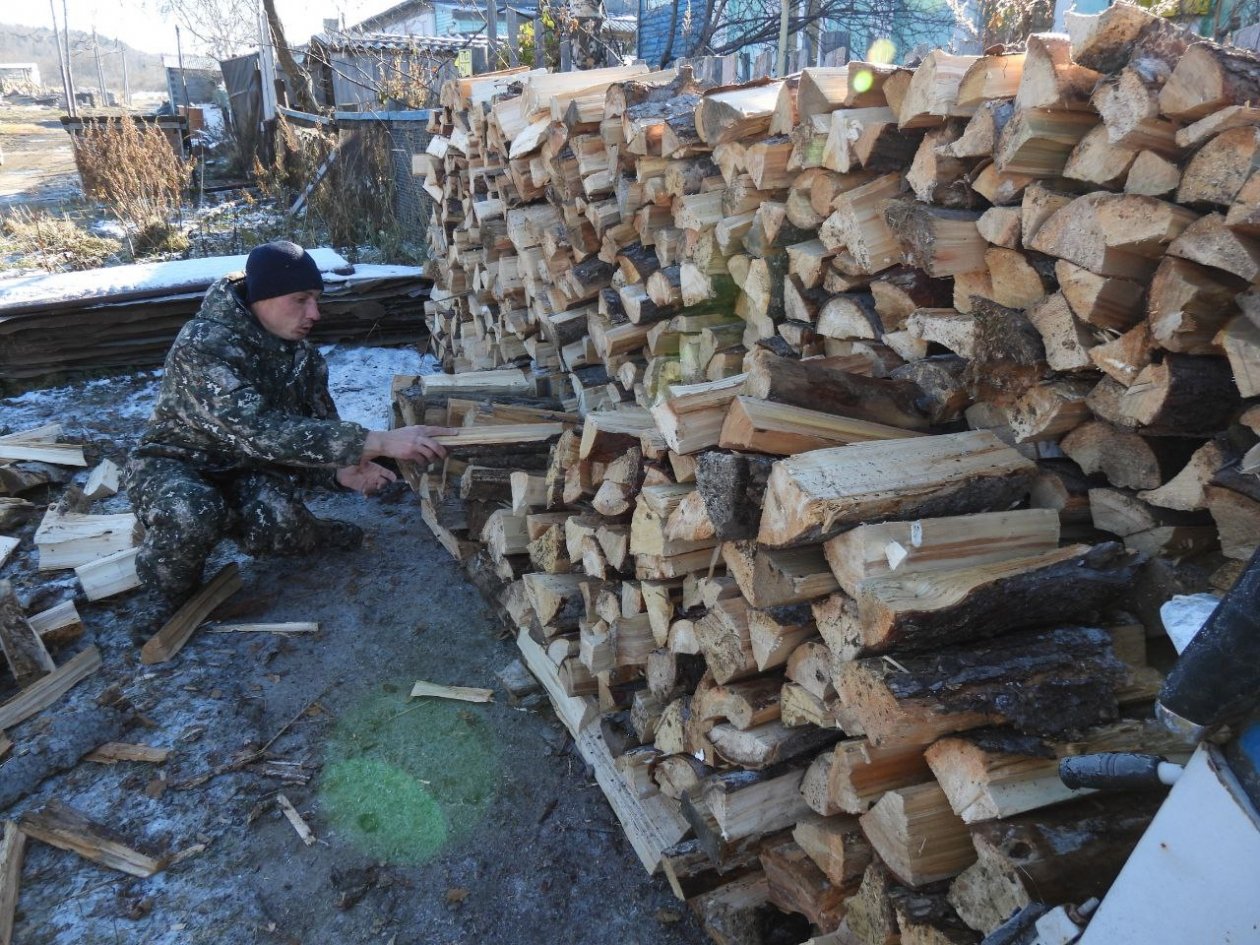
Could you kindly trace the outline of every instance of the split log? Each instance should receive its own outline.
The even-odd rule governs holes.
[[[863,376],[831,368],[826,363],[783,358],[762,347],[751,351],[745,362],[747,373],[744,390],[748,396],[915,431],[926,429],[929,422],[917,403],[920,393],[913,384]]]
[[[1247,104],[1260,99],[1260,57],[1247,50],[1204,42],[1195,42],[1177,59],[1176,65],[1160,93],[1159,99],[1161,111],[1170,117],[1184,121],[1200,119],[1223,107]]]
[[[25,813],[19,819],[19,827],[27,835],[55,847],[75,853],[89,860],[130,875],[146,879],[165,868],[165,859],[152,857],[135,850],[110,829],[94,822],[78,811],[56,800],[51,800],[35,811]]]
[[[983,513],[962,516],[921,519],[915,521],[860,525],[829,540],[824,547],[827,561],[841,588],[851,596],[857,596],[863,583],[869,579],[963,569],[1040,554],[1056,549],[1059,539],[1059,521],[1056,513],[1042,508],[1018,511]]]
[[[811,924],[825,931],[832,931],[840,925],[845,913],[844,903],[848,893],[844,887],[836,886],[817,866],[801,847],[794,840],[785,840],[762,849],[760,859],[769,887],[769,901],[785,912],[794,912],[805,916]]]
[[[1104,895],[1149,824],[1163,797],[1155,794],[1109,794],[1084,799],[1051,809],[972,826],[971,830],[978,861],[953,882],[948,899],[968,925],[986,935],[1015,912],[1033,902],[1080,902]]]
[[[930,277],[944,277],[985,268],[985,255],[988,245],[975,226],[978,212],[935,208],[904,200],[890,202],[885,210],[885,219],[898,240],[905,263],[923,269]]]
[[[700,454],[696,470],[697,489],[703,497],[708,515],[714,526],[715,537],[721,540],[731,540],[755,537],[759,525],[764,493],[773,463],[771,457],[722,453],[710,451]]]
[[[1260,128],[1244,127],[1223,132],[1203,146],[1185,166],[1177,192],[1177,202],[1185,204],[1202,204],[1227,208],[1237,199],[1256,166],[1260,164]]]
[[[1079,426],[1064,437],[1060,443],[1062,451],[1088,474],[1101,473],[1109,483],[1121,488],[1153,490],[1171,479],[1187,462],[1195,445],[1170,438],[1145,438],[1102,422],[1094,421]]]
[[[855,817],[849,816],[822,817],[809,815],[798,821],[793,830],[792,837],[804,852],[835,886],[845,889],[851,889],[860,883],[862,876],[872,859],[873,852]]]
[[[840,742],[832,752],[827,781],[827,799],[836,809],[852,815],[864,814],[888,791],[924,783],[930,779],[930,770],[925,759],[923,744],[912,742],[877,745],[864,738],[851,738]]]
[[[1188,759],[1189,753],[1184,743],[1155,723],[1125,720],[1089,731],[1081,741],[1048,742],[994,729],[943,738],[927,749],[925,757],[955,812],[968,824],[1023,814],[1093,792],[1087,789],[1069,790],[1059,777],[1059,759],[1098,752],[1129,751],[1154,753],[1174,760]]]
[[[861,815],[860,823],[875,852],[897,878],[908,885],[917,887],[956,876],[976,861],[976,854],[966,825],[950,807],[948,799],[939,785],[933,782],[888,791],[867,813]]]
[[[223,567],[209,582],[195,593],[163,626],[159,631],[144,644],[141,651],[141,662],[147,665],[168,661],[176,656],[191,637],[194,631],[206,621],[220,605],[237,592],[242,587],[239,568],[232,562]]]
[[[1143,280],[1152,274],[1163,251],[1197,217],[1192,211],[1154,198],[1125,194],[1093,193],[1077,198],[1049,218],[1029,241],[1026,228],[1026,245],[1030,248],[1065,260],[1100,275]]]
[[[817,635],[810,609],[803,605],[786,605],[779,607],[749,611],[748,616],[750,643],[758,671],[765,671],[785,665],[796,648]]]
[[[721,429],[718,445],[725,449],[747,450],[783,456],[847,444],[914,437],[919,434],[896,427],[748,397],[736,397],[731,403]]]
[[[1079,544],[1031,556],[993,562],[957,570],[924,572],[871,578],[859,585],[856,597],[858,620],[843,627],[840,640],[823,633],[840,659],[852,659],[892,651],[924,651],[1032,627],[1067,624],[1090,617],[1121,594],[1133,581],[1134,562],[1113,542],[1091,548]],[[1019,613],[1012,613],[1008,603],[1015,598],[1022,602]]]
[[[0,731],[9,729],[54,703],[80,682],[100,668],[101,658],[98,649],[93,645],[61,665],[54,671],[29,686],[0,706]]]
[[[24,689],[54,671],[56,667],[41,638],[26,618],[9,581],[0,579],[0,649],[18,686]]]
[[[1090,95],[1101,76],[1096,72],[1073,61],[1071,39],[1064,35],[1048,33],[1034,33],[1027,38],[1027,49],[1015,103],[1017,110],[1037,108],[1069,110],[1086,110],[1089,105]]]
[[[26,836],[13,821],[4,821],[0,838],[0,945],[11,945],[14,920],[19,893]]]
[[[1227,360],[1220,358],[1170,354],[1162,362],[1146,366],[1120,398],[1118,419],[1121,424],[1151,435],[1188,435],[1207,436],[1224,429],[1239,402],[1237,389],[1233,383]]]
[[[831,593],[837,586],[820,547],[812,546],[778,551],[758,548],[754,541],[731,541],[723,543],[722,554],[729,573],[735,580],[743,597],[751,607],[763,610],[789,604],[800,603]]]
[[[777,462],[769,479],[758,541],[773,548],[820,541],[849,526],[880,519],[908,519],[987,510],[1009,506],[1026,490],[1034,472],[1033,464],[986,431],[862,444],[815,452]]]
[[[1127,669],[1114,655],[1110,635],[1100,629],[1068,628],[1055,630],[1015,632],[981,644],[944,650],[931,655],[905,655],[895,668],[880,657],[841,664],[835,683],[841,699],[857,715],[869,739],[877,743],[914,740],[923,745],[940,736],[986,725],[1008,724],[1032,734],[1065,735],[1116,719],[1115,687],[1127,676]]]

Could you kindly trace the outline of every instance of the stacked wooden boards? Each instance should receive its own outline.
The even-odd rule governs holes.
[[[975,942],[1029,901],[1079,902],[1104,892],[1153,811],[1150,801],[1074,796],[1055,777],[1058,757],[1107,748],[1179,749],[1143,720],[1158,686],[1159,604],[1175,591],[1228,586],[1260,538],[1256,330],[1258,138],[1254,55],[1207,43],[1131,6],[1071,19],[1070,36],[1032,35],[1024,51],[965,58],[934,52],[915,70],[860,63],[737,87],[712,87],[690,69],[640,75],[499,73],[449,84],[428,151],[413,162],[436,200],[431,338],[455,374],[398,398],[406,420],[481,424],[548,424],[547,409],[573,412],[520,462],[500,449],[415,479],[449,548],[508,584],[499,597],[526,654],[595,769],[645,863],[659,865],[719,942],[759,942],[768,916],[802,915],[816,932],[874,942]]]
[[[36,377],[57,371],[159,365],[181,327],[198,309],[208,287],[219,277],[244,268],[245,255],[114,267],[106,270],[23,276],[0,282],[0,380]],[[381,343],[423,340],[424,329],[420,313],[430,285],[419,268],[402,266],[352,265],[330,249],[311,250],[323,273],[326,289],[320,305],[323,316],[312,336],[322,342],[365,340]]]

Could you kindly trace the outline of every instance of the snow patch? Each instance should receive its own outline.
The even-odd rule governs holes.
[[[372,430],[388,430],[391,422],[391,380],[394,375],[428,375],[440,373],[440,365],[432,355],[422,355],[413,348],[385,348],[330,346],[321,349],[329,365],[329,388],[342,419],[352,421]]]

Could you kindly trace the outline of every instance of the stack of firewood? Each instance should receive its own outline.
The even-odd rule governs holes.
[[[458,426],[442,471],[407,470],[435,533],[479,575],[501,580],[498,600],[646,866],[661,869],[719,942],[756,943],[769,924],[802,921],[838,942],[975,943],[1026,906],[1078,904],[1105,892],[1159,801],[1072,793],[1056,777],[1059,757],[1102,750],[1185,751],[1147,721],[1167,654],[1158,605],[1177,592],[1228,587],[1260,539],[1260,293],[1260,107],[1260,57],[1207,42],[1133,6],[1115,6],[1099,16],[1069,16],[1071,36],[1031,35],[1024,49],[979,57],[932,52],[916,69],[862,63],[729,87],[720,60],[653,74],[638,66],[556,75],[518,70],[450,82],[415,170],[438,203],[431,229],[437,287],[428,306],[433,342],[453,374],[396,382],[398,420]]]

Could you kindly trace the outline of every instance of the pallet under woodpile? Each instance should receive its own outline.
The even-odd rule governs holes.
[[[719,943],[756,943],[791,929],[826,942],[976,943],[1028,903],[1079,904],[1106,891],[1159,800],[1071,793],[1056,778],[1059,757],[1101,750],[1187,751],[1147,720],[1168,653],[1158,606],[1174,594],[1229,586],[1260,539],[1260,170],[1260,58],[1194,36],[1133,6],[1117,6],[1098,16],[1069,16],[1071,36],[1031,35],[1024,50],[979,57],[932,52],[915,70],[865,63],[723,88],[721,60],[651,74],[639,66],[556,75],[518,70],[448,83],[427,152],[413,162],[436,201],[430,335],[452,374],[395,380],[396,422],[458,426],[441,471],[406,470],[434,532],[495,600],[649,870],[661,870]]]

